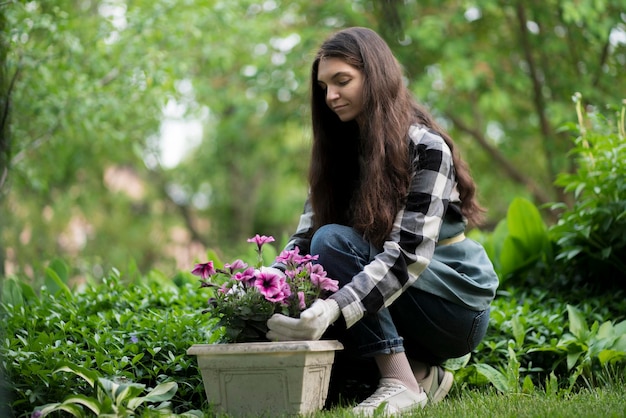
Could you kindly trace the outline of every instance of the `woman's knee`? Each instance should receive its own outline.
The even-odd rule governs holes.
[[[346,226],[335,224],[328,224],[319,228],[312,237],[311,244],[311,254],[322,254],[343,247],[348,238],[353,232],[352,228]]]

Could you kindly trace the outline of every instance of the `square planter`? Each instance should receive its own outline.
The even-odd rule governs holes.
[[[327,396],[332,366],[336,350],[344,349],[340,342],[334,340],[300,341],[221,344],[198,344],[191,346],[186,353],[197,357],[208,401],[220,412],[235,416],[270,416],[308,414],[322,409]]]

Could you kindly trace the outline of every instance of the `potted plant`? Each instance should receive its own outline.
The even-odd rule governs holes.
[[[219,336],[216,344],[196,344],[188,349],[187,354],[197,356],[208,400],[218,411],[234,415],[260,415],[307,414],[321,409],[326,399],[335,351],[343,348],[339,341],[307,341],[269,342],[265,336],[267,329],[266,322],[275,313],[296,317],[316,300],[337,290],[338,282],[328,277],[322,266],[314,263],[318,256],[300,254],[298,249],[281,252],[270,267],[263,266],[263,245],[274,241],[273,237],[255,235],[247,241],[256,245],[257,261],[254,267],[239,259],[219,267],[212,261],[196,265],[192,273],[200,277],[201,287],[211,289],[212,295],[204,312],[214,319],[213,332]]]

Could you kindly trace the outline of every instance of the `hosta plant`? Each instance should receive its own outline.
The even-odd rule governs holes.
[[[176,382],[168,382],[162,383],[149,390],[145,396],[141,396],[146,390],[145,385],[127,381],[123,379],[110,379],[98,376],[96,372],[69,363],[54,372],[71,372],[85,381],[95,390],[95,396],[89,396],[81,394],[73,394],[66,397],[62,402],[52,403],[36,408],[31,418],[41,418],[56,412],[62,412],[76,417],[93,416],[102,416],[125,417],[137,416],[140,410],[145,417],[149,409],[156,415],[162,415],[173,416],[169,401],[177,391],[178,386]],[[199,417],[203,415],[198,411],[191,411],[179,416]],[[159,403],[156,407],[145,405],[149,403]]]

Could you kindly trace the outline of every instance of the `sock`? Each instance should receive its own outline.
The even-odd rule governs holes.
[[[409,359],[409,363],[419,385],[422,380],[428,377],[430,371],[430,367],[428,364],[415,360]]]
[[[414,376],[405,352],[398,353],[386,354],[375,356],[375,360],[382,378],[393,378],[398,380],[411,391],[418,393],[422,391]]]

